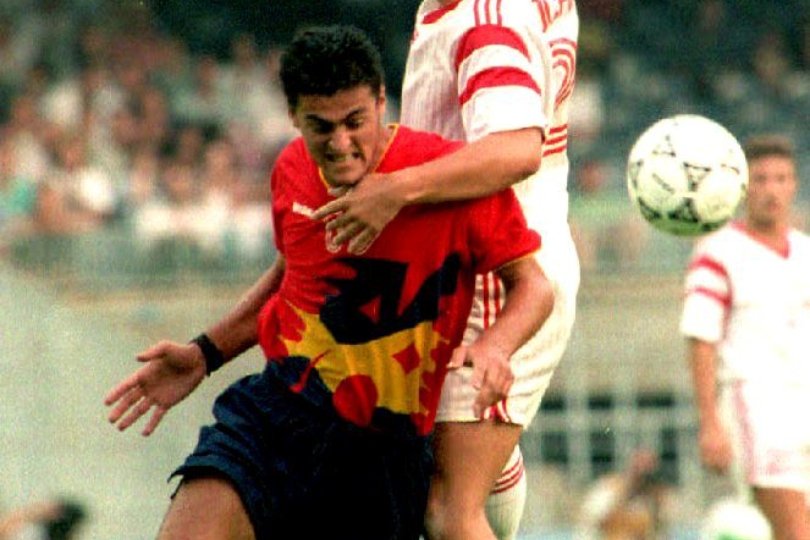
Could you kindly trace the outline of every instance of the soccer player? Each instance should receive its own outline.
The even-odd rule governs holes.
[[[752,496],[770,523],[776,540],[810,538],[810,422],[805,421],[810,402],[810,238],[791,226],[792,205],[797,189],[795,157],[791,141],[780,136],[761,136],[749,139],[744,148],[749,168],[749,183],[744,217],[698,242],[686,275],[686,294],[680,327],[686,337],[699,417],[699,444],[702,461],[711,470],[732,474],[744,497]]]
[[[530,226],[542,235],[544,246],[537,259],[555,289],[554,311],[539,333],[510,360],[516,379],[508,398],[486,411],[483,421],[473,410],[474,391],[469,384],[473,369],[465,367],[450,374],[445,382],[435,440],[437,471],[433,480],[427,523],[432,537],[472,539],[496,537],[506,539],[515,537],[525,502],[526,485],[521,455],[517,446],[522,430],[530,424],[567,344],[575,315],[575,299],[579,284],[579,264],[568,225],[568,200],[567,117],[574,82],[578,31],[578,17],[574,0],[424,0],[419,8],[403,84],[401,123],[410,127],[438,132],[445,137],[469,141],[468,145],[452,155],[386,175],[372,174],[343,197],[318,210],[316,217],[334,217],[326,227],[337,232],[336,242],[347,242],[350,251],[363,252],[396,214],[411,204],[467,199],[497,192],[513,185]],[[480,280],[465,339],[472,340],[497,319],[503,293],[497,281],[490,274]]]
[[[122,430],[153,409],[144,431],[151,434],[169,408],[181,401],[212,371],[258,341],[268,360],[265,372],[236,381],[215,401],[215,423],[202,429],[196,449],[174,474],[183,477],[159,532],[159,538],[304,538],[417,539],[422,531],[432,462],[428,443],[447,365],[474,364],[479,413],[505,396],[512,379],[508,359],[551,314],[554,293],[532,255],[539,247],[541,236],[528,228],[512,191],[468,202],[412,206],[400,213],[375,244],[362,255],[353,255],[334,243],[322,221],[311,218],[314,210],[333,198],[330,188],[353,185],[371,170],[386,172],[421,163],[458,149],[459,144],[428,133],[383,124],[385,98],[379,54],[361,32],[348,27],[326,27],[299,32],[282,58],[281,76],[293,123],[302,134],[281,153],[272,173],[273,214],[279,259],[229,314],[187,346],[163,341],[139,357],[146,364],[113,388],[104,401],[113,407],[109,418]],[[508,286],[501,318],[469,346],[460,346],[473,295],[476,273],[491,270]]]

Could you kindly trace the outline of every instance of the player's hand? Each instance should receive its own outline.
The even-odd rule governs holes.
[[[137,355],[137,360],[145,364],[111,389],[104,399],[105,406],[113,406],[107,419],[122,431],[126,429],[151,410],[152,414],[142,432],[145,437],[153,432],[169,409],[181,401],[193,391],[205,377],[206,372],[204,356],[196,344],[181,344],[163,341]]]
[[[460,346],[454,350],[447,369],[456,369],[466,364],[473,366],[472,385],[478,391],[473,406],[473,411],[477,418],[483,418],[486,411],[489,407],[506,398],[514,380],[514,376],[509,363],[509,355],[496,347],[488,347],[477,342],[469,346]]]
[[[396,215],[405,203],[396,190],[398,184],[384,174],[369,174],[352,188],[339,193],[338,198],[317,209],[313,215],[314,219],[327,220],[326,230],[335,233],[332,242],[337,245],[347,244],[347,248],[350,253],[361,254],[369,248],[384,228]]]
[[[730,468],[733,457],[731,442],[729,436],[719,423],[715,422],[710,422],[701,426],[698,434],[701,459],[704,466],[713,471],[719,473],[726,473]]]

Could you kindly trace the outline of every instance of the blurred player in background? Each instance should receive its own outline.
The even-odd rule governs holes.
[[[806,421],[810,404],[810,237],[791,227],[793,202],[797,191],[795,155],[791,141],[779,136],[761,136],[750,139],[744,148],[749,166],[749,184],[744,217],[698,242],[686,275],[686,294],[680,330],[686,336],[699,416],[699,445],[702,459],[706,467],[719,472],[732,472],[743,497],[751,495],[769,521],[776,540],[810,538],[809,496],[810,492],[810,422]]]
[[[529,229],[511,190],[468,202],[413,206],[401,212],[377,243],[362,255],[351,255],[335,243],[321,221],[312,219],[312,211],[334,198],[329,189],[354,184],[370,171],[388,172],[456,151],[462,144],[403,127],[383,125],[385,97],[380,56],[363,34],[347,26],[305,30],[296,36],[282,59],[281,76],[293,123],[303,134],[280,154],[271,181],[278,260],[231,313],[188,345],[162,342],[139,357],[146,364],[114,388],[104,401],[114,406],[109,418],[123,429],[153,409],[144,433],[151,433],[167,410],[195,389],[207,373],[259,341],[269,362],[264,373],[240,379],[221,395],[214,406],[215,424],[202,429],[197,447],[175,474],[184,477],[161,528],[159,538],[302,538],[417,539],[422,531],[431,469],[429,441],[448,361],[475,365],[476,409],[482,411],[505,396],[512,381],[509,358],[537,329],[552,311],[553,292],[532,255],[539,248],[540,236]],[[460,346],[474,291],[476,273],[494,270],[508,287],[501,318],[465,348]]]
[[[666,529],[668,525],[668,508],[672,490],[661,474],[659,458],[656,453],[645,448],[638,448],[632,454],[625,469],[606,474],[598,478],[585,493],[579,515],[574,540],[597,540],[656,539],[666,537]]]
[[[575,315],[575,299],[579,284],[579,263],[568,225],[567,156],[568,107],[574,83],[579,21],[574,0],[424,0],[419,8],[403,84],[401,123],[410,127],[438,132],[445,137],[471,142],[459,152],[421,166],[403,169],[389,175],[371,175],[345,196],[319,210],[315,217],[339,215],[326,226],[337,232],[336,242],[347,242],[350,251],[362,252],[402,208],[411,204],[475,198],[514,186],[530,226],[543,236],[543,247],[538,259],[555,292],[554,312],[534,339],[510,360],[517,379],[508,397],[479,417],[472,411],[475,392],[470,383],[473,371],[469,366],[451,373],[445,383],[435,439],[437,472],[433,479],[427,519],[428,534],[433,538],[493,538],[487,519],[499,539],[515,538],[525,502],[526,482],[518,442],[523,429],[530,424],[568,341]],[[503,294],[500,283],[490,273],[480,279],[465,339],[470,342],[497,319]]]

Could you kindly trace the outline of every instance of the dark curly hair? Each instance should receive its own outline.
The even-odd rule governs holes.
[[[300,96],[304,95],[317,96],[331,96],[340,91],[367,85],[375,95],[379,94],[384,82],[384,75],[380,53],[365,33],[355,27],[343,25],[328,26],[306,28],[297,32],[281,58],[280,76],[288,105],[293,110],[297,107]]]

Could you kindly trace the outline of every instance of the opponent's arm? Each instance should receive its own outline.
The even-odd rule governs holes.
[[[699,421],[699,442],[701,457],[705,465],[711,469],[721,472],[726,471],[730,465],[732,457],[732,452],[730,442],[719,417],[717,403],[716,348],[714,344],[695,338],[690,338],[688,342],[688,354]]]
[[[339,214],[327,224],[327,230],[340,230],[334,240],[339,243],[349,242],[349,251],[360,252],[369,246],[384,227],[404,205],[419,203],[432,203],[453,200],[476,198],[501,191],[535,172],[540,166],[543,138],[542,132],[538,127],[516,130],[492,133],[453,152],[426,163],[385,174],[370,174],[349,192],[318,209],[314,215],[315,219],[323,219],[333,214]]]
[[[552,287],[533,257],[527,256],[501,267],[496,273],[503,283],[506,291],[506,296],[503,308],[493,324],[473,343],[467,347],[462,346],[455,350],[449,366],[451,369],[459,367],[465,362],[473,363],[473,384],[479,391],[474,406],[475,414],[480,417],[487,408],[506,397],[514,377],[509,364],[509,359],[542,325],[550,315],[554,304],[554,295]]]
[[[121,430],[126,429],[152,409],[152,414],[143,431],[143,435],[150,435],[169,409],[187,397],[216,366],[211,363],[211,349],[206,355],[198,343],[179,343],[168,341],[162,341],[137,355],[136,359],[144,365],[113,387],[105,397],[104,404],[113,407],[107,418]],[[230,312],[206,332],[208,347],[213,347],[219,365],[235,357],[256,344],[258,340],[257,317],[264,303],[278,290],[284,273],[284,259],[279,255],[271,268],[260,277]]]

